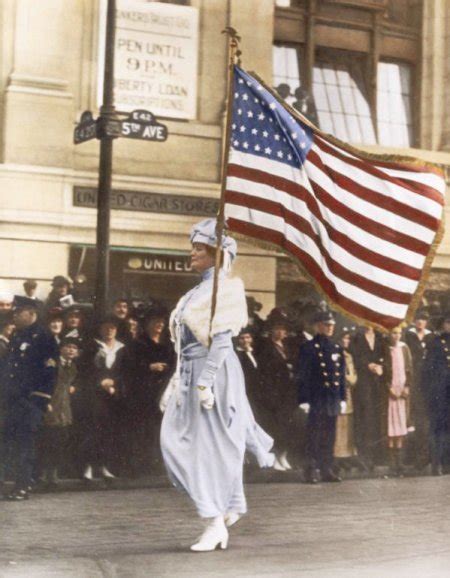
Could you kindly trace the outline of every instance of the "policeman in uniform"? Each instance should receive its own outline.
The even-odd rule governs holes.
[[[320,474],[323,482],[338,482],[342,480],[332,471],[337,416],[346,409],[345,396],[345,360],[341,346],[334,343],[331,339],[334,332],[336,322],[332,312],[319,312],[315,318],[315,335],[313,339],[306,342],[300,347],[296,378],[298,390],[298,399],[301,409],[308,415],[306,429],[306,452],[308,461],[307,480],[311,483],[318,483]]]
[[[443,474],[443,464],[447,445],[447,438],[450,432],[449,410],[450,406],[450,312],[444,316],[440,334],[434,336],[433,340],[427,346],[423,363],[421,388],[426,402],[430,423],[430,446],[433,475],[439,476]]]
[[[427,382],[422,383],[421,379],[423,363],[426,354],[426,350],[430,343],[433,342],[435,336],[427,327],[429,319],[428,313],[422,310],[417,312],[414,319],[414,325],[407,330],[405,334],[405,341],[411,351],[413,366],[414,386],[411,390],[410,407],[412,424],[415,429],[411,451],[411,456],[418,471],[423,470],[430,462],[429,414],[422,387],[427,387]]]
[[[37,323],[37,306],[35,300],[20,296],[15,296],[14,321],[17,329],[11,339],[10,350],[7,361],[5,381],[6,391],[6,439],[8,450],[7,462],[15,484],[14,489],[7,499],[19,501],[28,499],[28,493],[32,480],[34,461],[34,445],[35,439],[53,392],[56,376],[56,365],[58,353],[55,341],[49,333]]]

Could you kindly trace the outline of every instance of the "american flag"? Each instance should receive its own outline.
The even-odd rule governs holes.
[[[234,92],[229,160],[226,174],[225,215],[229,230],[276,245],[296,258],[333,305],[361,322],[387,329],[394,327],[412,314],[414,297],[432,258],[441,223],[444,203],[445,181],[440,170],[423,162],[389,161],[380,156],[366,155],[313,128],[297,113],[278,99],[262,82],[236,66],[234,77]]]

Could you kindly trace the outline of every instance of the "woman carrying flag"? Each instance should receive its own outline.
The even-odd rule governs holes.
[[[203,277],[201,282],[181,299],[171,317],[171,330],[178,352],[177,371],[160,404],[165,411],[161,432],[161,448],[168,474],[175,486],[187,492],[194,503],[200,517],[206,520],[206,528],[199,540],[190,549],[197,552],[210,551],[219,546],[224,550],[228,543],[228,527],[234,524],[247,509],[243,486],[243,463],[246,448],[256,455],[261,467],[273,465],[274,457],[269,451],[274,441],[256,424],[246,395],[244,379],[240,363],[233,349],[232,339],[247,322],[247,310],[243,282],[237,278],[230,278],[227,273],[236,255],[236,242],[223,234],[220,244],[223,265],[220,271],[215,311],[212,323],[210,322],[216,245],[216,219],[206,219],[193,228],[190,239],[192,244],[191,258],[192,268]]]

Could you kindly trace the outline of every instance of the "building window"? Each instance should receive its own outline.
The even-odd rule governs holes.
[[[295,91],[300,87],[301,83],[300,69],[301,69],[300,63],[301,55],[299,49],[295,47],[273,45],[273,83],[275,88],[282,97],[288,104],[293,105],[296,99]]]
[[[399,147],[409,147],[413,145],[413,125],[411,107],[411,67],[405,64],[390,62],[378,62],[377,100],[378,138],[380,145]]]
[[[363,62],[356,56],[348,56],[344,59],[340,58],[333,62],[316,60],[313,72],[313,94],[320,128],[324,131],[329,133],[346,142],[371,144],[377,143],[363,72]]]

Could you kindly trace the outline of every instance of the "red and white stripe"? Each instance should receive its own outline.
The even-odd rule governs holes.
[[[389,329],[403,320],[420,281],[424,265],[440,225],[444,202],[445,180],[429,167],[386,162],[369,161],[330,142],[322,136],[314,135],[314,142],[303,167],[298,169],[276,161],[230,149],[225,200],[225,214],[229,230],[276,244],[296,257],[333,302],[352,315]]]

